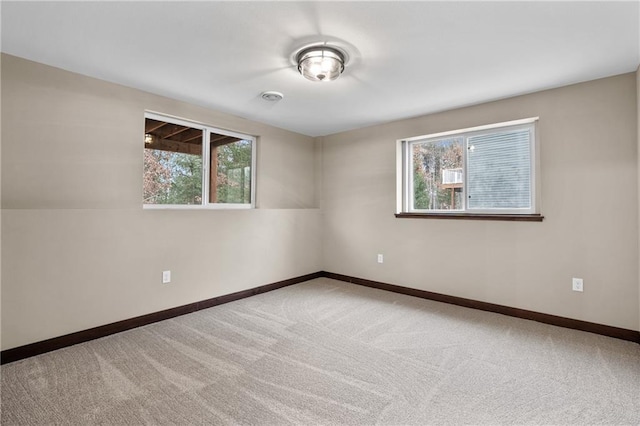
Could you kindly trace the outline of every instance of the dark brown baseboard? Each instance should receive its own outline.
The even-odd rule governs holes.
[[[624,340],[640,343],[640,331],[626,329],[594,323],[526,310],[442,294],[359,278],[328,272],[323,272],[321,276],[360,285],[412,296],[461,306],[539,322],[571,329],[579,330]]]
[[[70,346],[96,339],[156,322],[172,318],[207,308],[263,293],[324,276],[322,272],[317,272],[277,282],[242,291],[205,300],[165,310],[144,315],[89,329],[5,350],[0,353],[0,364],[5,364]]]
[[[636,331],[577,320],[484,302],[452,296],[349,276],[323,271],[321,271],[209,299],[93,328],[5,350],[0,353],[0,364],[5,364],[110,335],[211,307],[318,278],[324,277],[364,286],[475,309],[487,311],[562,327],[584,331],[629,341],[640,343],[640,331]]]

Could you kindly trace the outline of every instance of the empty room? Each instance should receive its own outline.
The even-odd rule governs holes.
[[[251,424],[255,425],[640,424],[640,156],[640,2],[377,1],[1,2],[1,87],[0,420],[3,425],[132,425]]]

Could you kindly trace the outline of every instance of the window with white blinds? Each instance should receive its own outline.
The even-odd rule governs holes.
[[[412,212],[512,214],[536,214],[535,195],[536,146],[535,129],[536,118],[528,119],[418,137],[398,141],[401,167],[402,191],[399,212]]]

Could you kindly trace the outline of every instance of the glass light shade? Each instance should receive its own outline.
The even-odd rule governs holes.
[[[344,70],[344,56],[339,50],[325,46],[315,46],[303,50],[299,53],[297,59],[299,72],[307,79],[313,81],[329,81],[337,79]]]

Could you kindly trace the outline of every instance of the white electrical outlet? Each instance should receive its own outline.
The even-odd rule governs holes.
[[[575,291],[579,292],[583,292],[583,279],[581,278],[572,278],[572,290]]]
[[[379,263],[383,263],[384,259],[383,254],[378,254],[377,257],[377,262]]]
[[[163,271],[162,274],[162,282],[163,284],[170,283],[171,281],[171,271],[167,270],[169,271]]]

